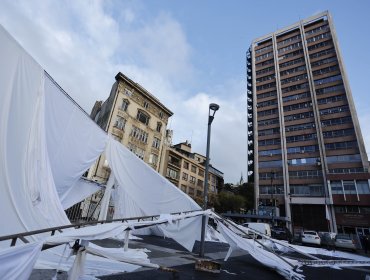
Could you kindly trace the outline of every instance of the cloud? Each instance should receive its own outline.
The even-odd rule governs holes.
[[[207,89],[194,90],[191,86],[200,69],[195,69],[192,58],[194,52],[180,23],[173,18],[171,14],[164,12],[149,16],[139,2],[104,1],[71,1],[63,2],[47,0],[23,1],[15,1],[7,0],[0,3],[0,22],[68,93],[89,113],[96,100],[106,100],[117,72],[121,71],[158,97],[174,114],[170,124],[174,132],[174,141],[192,140],[193,151],[205,154],[206,148],[208,103],[218,103],[221,107],[212,125],[211,162],[214,166],[224,173],[226,182],[239,180],[241,171],[246,177],[246,117],[243,98],[244,84],[242,80],[223,81]]]

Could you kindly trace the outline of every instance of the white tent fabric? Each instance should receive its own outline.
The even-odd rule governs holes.
[[[107,138],[107,134],[82,111],[72,100],[68,98],[56,84],[47,76],[45,80],[45,123],[47,146],[52,173],[57,190],[60,197],[66,196],[66,195],[82,175],[95,161],[105,148]],[[79,201],[83,200],[86,196],[78,196],[78,194],[85,195],[82,193],[73,191]]]
[[[165,178],[159,174],[125,147],[109,136],[108,143],[106,149],[106,156],[109,164],[115,176],[118,186],[124,194],[125,202],[129,204],[130,208],[126,207],[124,213],[119,213],[126,217],[131,217],[137,215],[158,215],[164,213],[181,212],[201,209],[198,204],[193,201],[190,197],[185,194]]]
[[[70,224],[64,212],[56,191],[49,162],[44,125],[44,104],[45,100],[44,83],[44,71],[10,36],[0,25],[0,60],[3,64],[0,69],[0,186],[2,195],[0,197],[0,213],[7,213],[0,220],[0,236],[20,232],[60,225]]]
[[[218,224],[218,228],[225,239],[230,246],[229,254],[226,256],[226,260],[232,251],[237,249],[241,249],[248,252],[252,257],[261,263],[275,270],[287,279],[300,279],[304,280],[304,276],[294,271],[292,267],[298,265],[298,262],[290,259],[284,258],[286,262],[279,258],[274,254],[265,250],[258,244],[252,239],[245,239],[239,236],[229,229],[224,225],[220,221]],[[292,266],[286,263],[289,262]]]
[[[69,188],[59,197],[61,201],[62,205],[64,209],[67,209],[72,206],[81,201],[85,198],[88,197],[99,190],[101,190],[101,186],[95,182],[90,181],[80,178],[73,186]]]
[[[158,227],[163,233],[164,236],[174,239],[178,243],[191,252],[194,246],[195,240],[200,240],[201,234],[202,216],[192,217],[194,218],[171,220],[173,216],[166,214],[165,215],[161,215],[159,219],[169,219],[170,222],[166,224],[160,225]]]
[[[32,271],[34,265],[41,251],[42,246],[42,242],[37,242],[33,243],[15,247],[11,247],[4,250],[0,251],[0,279],[15,280],[24,280],[28,279]]]

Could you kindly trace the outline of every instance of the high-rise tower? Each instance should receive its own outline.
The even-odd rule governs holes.
[[[247,53],[248,113],[249,180],[255,180],[256,205],[279,206],[281,216],[286,216],[287,224],[298,230],[302,228],[326,231],[353,232],[370,231],[370,213],[369,164],[349,84],[342,59],[332,19],[327,11],[262,37],[255,39]]]

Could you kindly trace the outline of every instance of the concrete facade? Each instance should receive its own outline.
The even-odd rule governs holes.
[[[191,148],[191,143],[186,142],[166,147],[164,155],[163,162],[160,173],[180,189],[194,199],[199,205],[203,205],[204,186],[205,178],[205,156],[196,153],[192,153]],[[217,190],[223,186],[224,182],[223,177],[223,173],[210,165],[208,185],[209,204],[211,207],[216,198]]]
[[[247,54],[248,106],[248,148],[249,181],[255,181],[256,205],[279,205],[282,215],[287,216],[288,224],[291,228],[356,233],[370,231],[370,213],[369,164],[347,76],[344,67],[331,15],[325,12],[254,40]]]
[[[106,101],[97,101],[94,106],[91,113],[91,117],[99,126],[110,134],[118,141],[124,145],[156,170],[159,172],[163,152],[165,137],[166,139],[168,119],[174,114],[155,97],[140,85],[136,83],[123,74],[119,73],[115,77],[116,81],[113,85],[110,95]],[[103,154],[89,171],[88,177],[99,182],[105,182],[108,178],[110,173],[110,169],[105,159]]]

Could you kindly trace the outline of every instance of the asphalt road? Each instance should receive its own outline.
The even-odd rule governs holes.
[[[97,277],[102,280],[134,279],[148,279],[152,280],[167,279],[244,279],[252,280],[283,279],[277,272],[264,266],[256,261],[249,255],[242,252],[237,252],[226,262],[223,261],[229,245],[211,242],[206,242],[205,251],[206,258],[215,260],[222,265],[220,273],[216,273],[204,272],[195,270],[195,261],[198,259],[199,245],[198,241],[195,245],[192,253],[188,252],[181,246],[171,239],[161,237],[149,236],[144,236],[142,240],[129,241],[129,248],[146,248],[150,250],[149,257],[152,263],[156,263],[176,270],[176,272],[168,272],[157,270],[142,268],[130,273],[121,273],[113,275]],[[306,280],[370,280],[370,267],[344,268],[346,269],[318,268],[305,266],[301,268]],[[30,280],[47,279],[51,279],[55,272],[44,270],[34,270],[31,276]],[[95,242],[99,245],[107,247],[122,247],[124,243],[114,240],[104,240]],[[57,280],[67,279],[67,273],[58,274]]]

